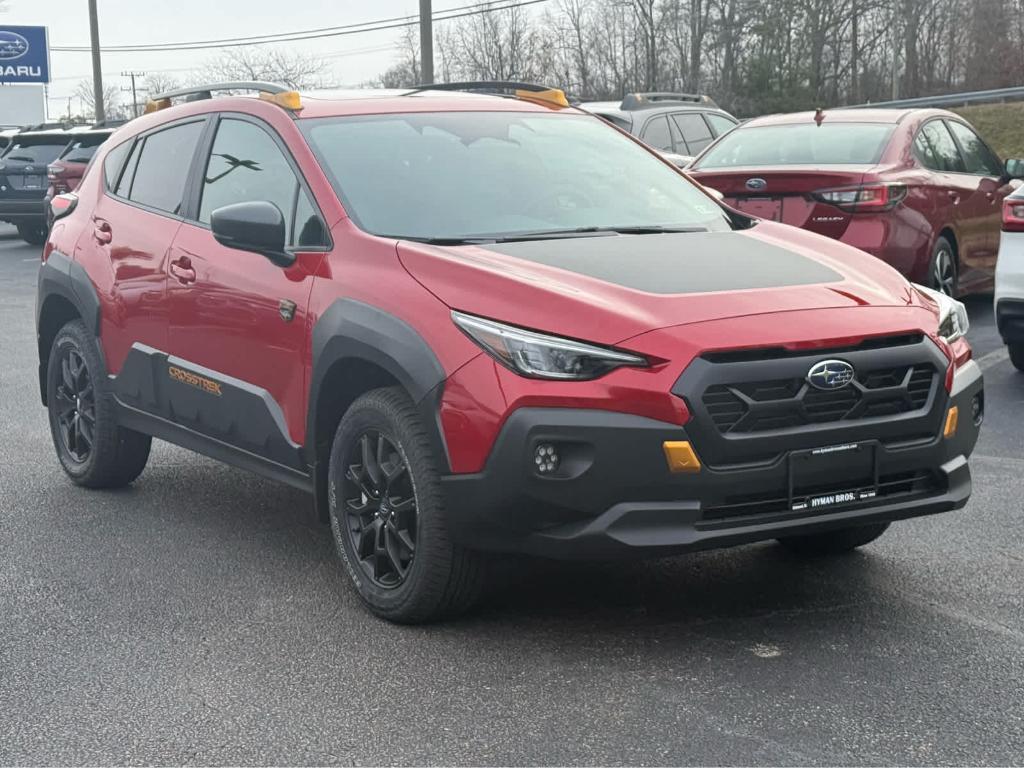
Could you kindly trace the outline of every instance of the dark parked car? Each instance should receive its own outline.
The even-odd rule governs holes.
[[[680,167],[685,167],[717,137],[729,131],[738,124],[736,118],[721,109],[706,95],[658,92],[627,94],[621,102],[586,102],[579,106],[638,137]]]
[[[1003,162],[962,118],[944,110],[859,109],[766,116],[747,122],[708,148],[688,169],[697,181],[722,193],[727,204],[750,215],[790,224],[843,241],[881,258],[913,280],[950,295],[991,289],[999,241],[1002,199],[1014,189]]]
[[[15,225],[21,237],[31,244],[40,245],[46,240],[47,222],[45,198],[48,186],[47,175],[47,166],[59,157],[69,143],[69,134],[62,130],[23,131],[12,137],[11,142],[0,156],[0,220]]]
[[[49,203],[55,196],[72,191],[76,188],[97,148],[113,133],[114,128],[106,128],[84,131],[69,131],[70,139],[59,157],[47,166],[47,178],[49,185],[45,198],[44,209],[47,215],[47,221],[49,225],[52,214]]]

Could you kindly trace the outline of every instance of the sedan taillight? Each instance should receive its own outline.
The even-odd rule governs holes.
[[[1003,204],[1002,225],[1003,231],[1014,232],[1020,232],[1024,231],[1024,199],[1005,199]]]
[[[843,210],[855,213],[886,211],[893,209],[906,197],[907,187],[901,184],[877,183],[851,187],[820,190],[810,195],[816,200],[833,205]]]
[[[64,175],[65,167],[59,164],[51,164],[47,166],[47,177],[49,181],[56,181]]]

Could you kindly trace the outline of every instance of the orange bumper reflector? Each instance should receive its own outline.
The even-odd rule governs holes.
[[[954,436],[956,432],[958,424],[958,406],[952,406],[948,411],[943,434],[945,438],[950,438]]]
[[[663,448],[669,468],[672,473],[695,473],[700,471],[701,464],[689,441],[664,441]]]

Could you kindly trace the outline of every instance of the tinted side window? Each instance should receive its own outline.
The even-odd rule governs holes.
[[[103,160],[104,179],[105,185],[108,190],[113,191],[113,186],[117,181],[118,177],[128,153],[132,145],[132,141],[127,141],[109,151]]]
[[[174,214],[179,212],[182,202],[187,175],[203,126],[203,122],[193,122],[159,131],[149,135],[145,139],[135,169],[128,198],[134,202]]]
[[[672,116],[681,133],[691,155],[696,155],[710,143],[713,137],[707,124],[699,113],[680,113]]]
[[[929,168],[934,171],[939,170],[939,159],[923,131],[918,131],[917,135],[914,139],[914,156],[925,168]]]
[[[219,124],[204,178],[199,217],[200,222],[209,223],[212,210],[237,202],[266,201],[275,204],[289,222],[286,241],[292,242],[293,228],[290,221],[299,185],[291,166],[274,140],[264,129],[250,122],[233,119],[224,119]]]
[[[1002,172],[1002,164],[994,154],[975,132],[965,125],[954,121],[948,121],[947,125],[959,143],[962,150],[965,166],[968,173],[1000,177]]]
[[[705,116],[708,120],[716,136],[720,136],[735,127],[737,123],[721,115],[714,113],[707,113]]]
[[[642,140],[655,149],[672,152],[673,150],[672,140],[667,119],[665,116],[659,116],[650,120],[644,128]]]
[[[933,170],[964,173],[964,166],[958,150],[950,134],[942,122],[938,120],[933,120],[922,127],[921,132],[926,138],[932,149],[936,165]]]

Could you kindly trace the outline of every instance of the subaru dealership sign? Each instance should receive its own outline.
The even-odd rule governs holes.
[[[46,83],[50,81],[47,27],[11,26],[0,25],[0,84],[25,83]]]

